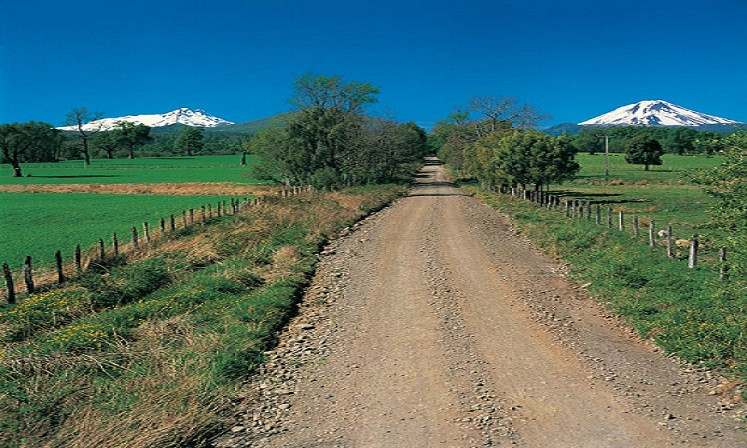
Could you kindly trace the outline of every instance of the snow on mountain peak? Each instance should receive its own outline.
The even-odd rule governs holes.
[[[117,122],[121,121],[130,122],[136,124],[143,124],[150,127],[162,127],[176,124],[180,124],[197,127],[214,127],[223,125],[234,124],[234,123],[211,115],[200,109],[193,110],[189,108],[180,108],[164,114],[157,114],[137,115],[100,119],[84,125],[84,130],[101,130],[105,131],[114,129]],[[77,126],[67,126],[58,128],[64,130],[77,130]]]
[[[737,121],[701,113],[661,100],[647,100],[621,107],[602,115],[580,123],[583,126],[593,125],[610,126],[697,126],[711,124],[738,124]]]

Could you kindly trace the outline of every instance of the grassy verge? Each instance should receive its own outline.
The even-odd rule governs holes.
[[[666,350],[691,363],[718,369],[731,377],[747,382],[747,296],[743,284],[736,280],[725,283],[718,280],[718,273],[711,269],[688,270],[682,261],[667,258],[660,249],[650,249],[642,239],[637,241],[631,234],[581,220],[572,220],[557,212],[538,207],[529,202],[487,192],[469,186],[465,187],[482,201],[507,214],[521,227],[525,234],[548,253],[568,264],[576,282],[589,284],[589,291],[606,303],[609,308],[626,319],[642,337],[653,339]]]
[[[296,301],[315,266],[315,253],[328,236],[404,192],[403,186],[379,186],[321,195],[268,200],[236,218],[230,216],[198,233],[185,234],[166,242],[150,258],[112,268],[106,274],[86,273],[60,289],[25,298],[16,305],[0,308],[0,447],[60,447],[67,446],[150,447],[202,446],[227,420],[227,406],[241,382],[263,359],[263,352],[273,345],[276,333],[294,313]]]

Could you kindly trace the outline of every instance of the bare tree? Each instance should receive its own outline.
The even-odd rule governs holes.
[[[77,128],[82,144],[82,153],[84,157],[84,165],[90,165],[90,159],[89,140],[97,133],[103,129],[99,126],[86,126],[104,117],[102,112],[90,112],[85,108],[78,109],[76,108],[66,115],[66,120],[65,124],[69,126],[74,126]]]
[[[536,109],[527,104],[520,104],[517,99],[509,97],[479,96],[471,98],[468,102],[468,110],[478,114],[482,115],[486,118],[480,121],[477,130],[479,137],[499,131],[512,128],[527,129],[535,128],[539,122],[550,117],[542,114]]]

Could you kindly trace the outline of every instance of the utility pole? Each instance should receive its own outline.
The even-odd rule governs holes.
[[[603,137],[605,140],[605,179],[606,181],[609,177],[609,138],[613,136],[607,135],[597,135],[595,136],[599,138]]]

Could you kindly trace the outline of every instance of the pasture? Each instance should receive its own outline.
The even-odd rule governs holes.
[[[610,168],[609,180],[604,178],[605,162],[604,154],[590,155],[583,153],[577,155],[577,161],[582,167],[575,180],[551,187],[551,191],[570,197],[606,203],[616,211],[623,211],[628,214],[637,213],[644,221],[655,220],[658,229],[671,224],[675,233],[688,238],[694,233],[707,235],[717,233],[717,229],[709,229],[705,227],[708,221],[708,209],[713,202],[712,198],[704,193],[701,187],[692,182],[692,176],[701,171],[716,167],[723,161],[723,157],[712,157],[665,155],[661,166],[653,166],[646,172],[641,165],[631,165],[626,162],[623,154],[610,154],[609,160]]]
[[[90,166],[84,166],[81,160],[72,160],[53,163],[26,163],[21,166],[25,177],[19,178],[12,177],[13,172],[9,164],[0,164],[0,185],[72,184],[125,184],[181,183],[196,182],[224,182],[257,183],[249,174],[249,167],[254,159],[247,155],[247,166],[240,165],[241,155],[220,155],[213,156],[173,157],[125,159],[94,159]]]
[[[94,245],[100,237],[109,245],[115,231],[123,242],[128,242],[131,227],[137,227],[141,232],[143,222],[148,222],[152,229],[158,229],[159,219],[173,213],[179,215],[183,211],[212,203],[214,208],[219,200],[228,200],[228,196],[133,195],[125,194],[41,193],[0,193],[0,233],[3,237],[0,247],[0,262],[6,262],[14,268],[20,267],[26,255],[31,255],[36,266],[49,266],[53,264],[55,251],[60,250],[69,260],[77,243],[84,249]]]
[[[0,262],[7,262],[14,270],[21,266],[25,255],[31,255],[35,266],[50,266],[54,261],[54,251],[61,250],[67,259],[78,243],[84,249],[94,245],[100,237],[110,244],[112,233],[116,232],[123,241],[127,241],[132,227],[142,228],[142,222],[148,222],[152,229],[157,229],[159,219],[193,208],[197,209],[211,202],[214,206],[218,201],[246,195],[237,192],[252,188],[257,182],[250,177],[249,167],[240,165],[241,155],[209,156],[130,159],[95,159],[87,168],[78,160],[49,163],[22,164],[23,171],[28,177],[14,178],[9,164],[0,165]]]

